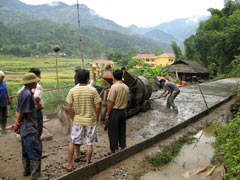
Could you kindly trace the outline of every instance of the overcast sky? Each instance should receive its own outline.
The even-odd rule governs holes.
[[[166,22],[174,19],[179,18],[191,17],[197,15],[209,15],[207,8],[213,8],[222,9],[224,5],[224,0],[79,0],[79,4],[84,4],[101,16],[107,19],[113,20],[116,23],[126,27],[132,24],[143,27],[155,26],[163,22]],[[52,2],[54,0],[20,0],[23,2],[30,4],[43,4]],[[77,0],[59,0],[65,3],[71,5],[76,4]]]

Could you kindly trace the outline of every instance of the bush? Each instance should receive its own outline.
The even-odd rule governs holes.
[[[240,178],[240,103],[236,102],[233,106],[234,106],[234,117],[235,117],[229,124],[220,127],[215,130],[216,139],[215,148],[215,160],[216,160],[222,164],[226,169],[225,179],[232,180],[239,180]]]

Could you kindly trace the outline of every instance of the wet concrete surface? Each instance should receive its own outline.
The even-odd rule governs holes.
[[[181,92],[180,93],[175,100],[175,104],[178,108],[178,114],[173,111],[166,108],[166,104],[167,98],[156,99],[152,101],[151,106],[152,109],[148,111],[143,113],[139,113],[138,115],[133,117],[128,120],[128,124],[131,128],[131,124],[134,124],[134,129],[129,136],[129,137],[137,139],[141,141],[149,138],[181,123],[205,110],[209,107],[209,108],[223,101],[227,98],[232,95],[233,91],[233,87],[240,82],[240,78],[231,78],[212,82],[208,83],[204,83],[200,85],[205,99],[207,103],[207,107],[204,101],[201,93],[198,86],[195,85],[183,87],[180,88]],[[157,97],[162,91],[157,91],[152,94],[152,97]]]
[[[176,99],[175,103],[178,107],[179,113],[177,114],[165,107],[167,98],[154,100],[151,102],[152,109],[146,112],[142,112],[135,116],[127,120],[127,146],[129,147],[134,145],[181,123],[201,112],[206,109],[202,96],[197,86],[189,86],[181,88],[181,92]],[[69,136],[64,136],[61,132],[61,125],[57,118],[52,120],[44,124],[54,136],[54,140],[43,142],[43,149],[45,154],[49,154],[47,158],[42,160],[42,173],[52,179],[54,179],[67,173],[64,169],[60,166],[67,161],[67,149]],[[4,137],[0,137],[0,147],[1,145],[0,154],[0,178],[5,177],[16,179],[29,179],[22,177],[21,150],[21,144],[14,139],[15,135],[10,133]],[[204,94],[209,107],[214,105],[226,99],[232,92],[232,88],[240,79],[240,78],[236,78],[232,79],[227,79],[209,83],[204,83],[204,88],[202,88]],[[100,141],[94,148],[92,163],[100,160],[104,158],[104,154],[109,151],[109,148],[107,132],[103,130],[104,125],[98,125],[98,133]],[[80,168],[84,166],[83,162],[79,163],[74,163],[74,169]],[[162,92],[158,91],[153,93],[152,97],[155,97]],[[86,151],[86,145],[83,145],[82,150]],[[12,156],[12,158],[7,158]]]

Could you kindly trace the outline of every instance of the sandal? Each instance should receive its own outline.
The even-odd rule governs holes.
[[[74,162],[86,162],[86,159],[80,156],[81,157],[76,157],[74,160]]]
[[[73,169],[68,169],[66,164],[62,164],[62,168],[66,170],[67,172],[71,172],[72,170]]]
[[[115,151],[111,151],[105,154],[104,155],[105,157],[111,155],[115,153]]]

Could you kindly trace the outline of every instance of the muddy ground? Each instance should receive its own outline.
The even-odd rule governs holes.
[[[131,146],[139,142],[143,141],[172,127],[187,120],[188,118],[192,117],[205,110],[206,106],[200,93],[198,87],[193,87],[181,88],[181,94],[176,98],[175,102],[180,112],[177,114],[170,110],[167,110],[165,106],[166,102],[166,99],[155,100],[151,102],[151,109],[146,112],[142,112],[128,119],[127,124],[127,146]],[[63,135],[61,125],[58,119],[50,119],[50,121],[45,122],[44,125],[54,137],[53,140],[47,141],[43,141],[43,153],[48,155],[48,157],[42,160],[42,173],[52,179],[54,179],[67,173],[62,167],[62,163],[67,162],[67,150],[69,135]],[[23,171],[21,159],[21,143],[16,138],[16,134],[8,132],[8,134],[0,138],[0,178],[5,179],[30,179],[29,177],[25,178],[22,175]],[[209,107],[222,101],[231,93],[231,88],[229,85],[228,89],[224,89],[226,85],[229,81],[224,81],[218,89],[220,92],[216,92],[212,86],[208,87],[203,87],[204,95]],[[100,141],[94,148],[94,153],[91,161],[94,162],[103,158],[105,153],[109,151],[109,146],[107,132],[103,130],[105,125],[99,123],[98,128],[98,133]],[[222,118],[227,118],[228,107],[229,103],[211,113],[208,117],[210,121],[216,121]],[[141,156],[135,156],[136,159],[132,158],[127,161],[123,161],[127,167],[134,169],[137,165],[142,163],[144,158]],[[74,169],[84,166],[84,162],[79,163],[74,163]],[[161,93],[159,92],[154,92],[152,96],[155,97]],[[85,151],[87,145],[83,145],[82,150]],[[233,82],[230,81],[231,86],[236,80]],[[218,86],[218,84],[214,84],[213,86]],[[180,131],[186,133],[185,131]]]
[[[156,144],[149,148],[127,159],[126,159],[119,163],[89,179],[92,180],[115,180],[120,179],[125,180],[133,180],[140,179],[140,177],[149,172],[160,171],[165,168],[164,166],[160,167],[155,167],[148,163],[146,159],[147,156],[152,155],[158,152],[162,151],[163,147],[167,146],[181,138],[186,137],[192,136],[193,134],[215,122],[226,123],[231,118],[231,114],[229,110],[231,104],[233,100],[232,100],[212,111],[206,116],[202,118],[196,123],[192,124],[173,135],[161,142]],[[185,170],[192,170],[192,168]]]
[[[44,123],[44,126],[48,129],[50,133],[54,135],[54,139],[49,141],[43,141],[43,153],[48,155],[48,157],[42,160],[42,165],[43,173],[53,179],[66,173],[66,171],[61,168],[62,163],[66,162],[67,158],[67,148],[69,136],[62,135],[62,128],[58,119],[51,119],[53,120]],[[21,143],[17,140],[16,135],[12,133],[8,133],[8,134],[0,138],[0,177],[8,177],[11,179],[29,179],[22,176],[23,171],[21,161]],[[153,109],[146,113],[142,113],[137,116],[133,117],[128,120],[127,144],[130,146],[139,142],[164,130],[163,127],[167,127],[171,126],[171,121],[165,122],[163,121],[159,124],[159,116],[161,116],[161,112]],[[99,124],[98,129],[98,133],[100,141],[95,147],[93,156],[92,161],[93,162],[104,157],[104,154],[109,151],[109,145],[108,141],[107,132],[103,130],[104,126],[103,124]],[[224,119],[224,121],[228,115],[229,117],[229,112],[228,108],[229,104],[228,102],[227,104],[216,110],[211,113],[207,118],[211,121],[219,120]],[[134,167],[140,168],[135,165],[140,163],[135,161],[143,161],[140,164],[144,163],[144,156],[140,156],[136,155],[136,158],[131,158],[128,160],[123,162],[123,166],[125,167],[124,163],[128,163],[126,170],[131,172],[131,167],[134,173],[135,170]],[[172,124],[172,125],[176,124],[179,115],[172,112],[168,112],[169,116],[168,115],[169,119],[175,119]],[[113,170],[106,171],[106,176],[103,172],[103,178],[92,178],[95,179],[103,179],[109,177],[106,179],[111,179],[111,176],[109,176],[109,172],[113,172],[114,168],[110,168]],[[193,128],[194,132],[198,127],[207,122],[202,121],[192,127],[188,128],[192,131]],[[78,168],[84,166],[83,162],[79,163],[74,163],[74,168]],[[149,113],[153,113],[152,119],[149,119]],[[145,120],[142,122],[136,123],[138,119]],[[151,147],[147,152],[155,152],[156,150],[153,151]],[[173,139],[174,140],[180,136],[182,132]],[[84,152],[86,147],[84,144],[82,148]],[[159,100],[158,99],[159,103],[165,103]],[[184,130],[184,135],[188,135]],[[158,104],[157,102],[153,102],[153,107],[155,103]],[[148,164],[148,168],[152,168]],[[163,110],[166,107],[162,106]],[[168,139],[167,142],[171,142]],[[119,164],[122,166],[122,163]],[[131,176],[128,177],[131,179]],[[156,145],[157,147],[160,145]]]

